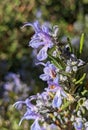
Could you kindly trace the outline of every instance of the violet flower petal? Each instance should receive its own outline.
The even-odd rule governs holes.
[[[52,102],[53,109],[54,108],[59,108],[61,106],[62,102],[61,94],[60,93],[60,88],[56,93],[56,94]]]
[[[43,32],[50,34],[51,32],[50,28],[46,25],[42,25],[42,28]]]
[[[33,23],[26,22],[22,27],[22,28],[26,26],[30,26],[33,27],[36,33],[40,31],[41,30],[42,30],[40,27],[40,25],[38,21],[36,21]]]
[[[41,80],[42,79],[44,81],[46,81],[50,79],[50,76],[46,74],[42,74],[39,76]]]
[[[38,118],[38,115],[30,110],[31,109],[27,109],[27,111],[21,119],[19,123],[20,126],[21,124],[24,119],[29,120],[33,120],[31,119],[36,120],[34,119]]]
[[[42,61],[46,59],[47,57],[47,53],[48,47],[46,46],[44,46],[39,52],[37,55],[37,59],[40,61]]]
[[[42,42],[38,39],[33,39],[35,40],[31,40],[29,43],[29,47],[30,46],[33,48],[37,48],[42,45],[44,45],[44,42]]]
[[[82,130],[83,125],[81,121],[77,122],[75,122],[74,125],[75,129],[78,130]]]
[[[36,119],[32,125],[31,128],[31,130],[42,130],[38,122],[38,119]]]
[[[61,106],[62,102],[61,96],[57,97],[59,96],[55,96],[52,102],[53,109],[54,108],[59,108]]]

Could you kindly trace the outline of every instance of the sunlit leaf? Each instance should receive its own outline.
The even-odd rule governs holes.
[[[84,41],[84,33],[82,33],[80,41],[79,53],[81,54],[83,49]]]

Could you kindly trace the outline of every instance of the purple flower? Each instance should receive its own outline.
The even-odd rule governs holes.
[[[31,130],[42,130],[42,129],[39,124],[38,121],[38,120],[37,118],[31,126]]]
[[[39,118],[39,115],[33,111],[31,111],[28,107],[27,110],[23,117],[21,119],[19,123],[19,126],[21,124],[24,119],[29,120],[34,120]]]
[[[20,105],[24,105],[22,104],[26,105],[27,109],[26,113],[24,115],[21,119],[19,123],[19,126],[25,118],[27,120],[31,120],[32,119],[33,120],[41,118],[39,117],[41,116],[37,113],[37,109],[35,105],[34,107],[33,103],[32,105],[29,99],[24,100],[26,101],[19,101],[14,104],[15,107],[19,109]]]
[[[60,107],[62,103],[62,99],[65,98],[67,98],[67,96],[63,89],[57,84],[53,82],[49,82],[48,88],[44,89],[48,92],[51,92],[55,94],[55,95],[52,102],[52,107],[55,108],[59,108]]]
[[[82,121],[78,119],[77,122],[74,123],[75,130],[82,130],[83,126],[83,125]]]
[[[21,82],[19,76],[16,74],[11,72],[9,73],[5,76],[5,79],[7,82],[4,86],[5,89],[9,91],[13,91],[13,88],[16,92],[19,91],[21,86]],[[15,86],[15,87],[14,88],[14,86]]]
[[[65,97],[66,98],[67,97],[65,93],[62,88],[59,87],[52,102],[53,109],[54,108],[59,108],[61,106],[62,102],[62,98]]]
[[[12,105],[14,106],[14,107],[19,109],[21,105],[25,105],[32,111],[36,109],[34,105],[32,104],[31,103],[29,99],[28,98],[24,101],[19,101]]]
[[[43,66],[45,66],[43,70],[44,72],[45,73],[40,75],[40,79],[42,79],[44,81],[49,81],[47,82],[52,81],[55,83],[58,83],[58,80],[57,69],[54,65],[49,62],[48,62]]]
[[[45,104],[47,100],[48,100],[49,96],[47,92],[42,92],[41,95],[44,102],[45,100]]]
[[[42,46],[42,50],[41,48],[39,52],[37,55],[37,59],[40,61],[45,60],[47,57],[47,51],[49,47],[50,49],[53,45],[52,38],[50,34],[50,30],[47,26],[43,25],[42,28],[37,20],[36,22],[32,23],[27,23],[22,27],[27,26],[32,26],[34,29],[35,33],[32,38],[30,42],[29,41],[29,46],[31,46],[33,48],[38,48]]]

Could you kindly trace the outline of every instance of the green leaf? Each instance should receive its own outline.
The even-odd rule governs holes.
[[[49,58],[53,61],[51,61],[57,68],[62,69],[64,68],[52,57],[52,56],[48,54]]]
[[[76,86],[77,84],[81,84],[85,78],[86,77],[86,73],[84,73],[82,77],[77,81],[75,82]]]
[[[72,45],[69,37],[67,37],[68,45],[69,43],[70,52],[73,52]]]
[[[88,94],[88,90],[85,90],[82,92],[81,93],[83,96],[87,94]]]
[[[79,52],[81,54],[83,49],[84,41],[84,33],[82,33],[80,41],[80,45]]]

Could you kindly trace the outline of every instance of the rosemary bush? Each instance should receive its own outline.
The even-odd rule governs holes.
[[[42,93],[38,93],[29,97],[24,101],[18,101],[13,105],[18,109],[22,109],[24,105],[25,107],[26,105],[26,110],[19,124],[20,125],[24,119],[28,120],[32,120],[34,121],[32,125],[31,126],[31,130],[46,130],[50,129],[54,130],[88,130],[88,91],[86,88],[86,72],[80,71],[88,64],[85,62],[80,58],[83,50],[84,42],[84,35],[83,33],[80,39],[80,44],[78,54],[74,54],[74,49],[71,43],[69,38],[67,38],[67,42],[63,43],[59,42],[58,33],[58,26],[53,26],[44,25],[40,26],[39,22],[35,21],[34,23],[25,23],[23,27],[28,26],[34,27],[33,28],[35,32],[35,33],[32,37],[30,43],[29,41],[29,46],[31,46],[35,51],[36,49],[36,55],[37,61],[36,65],[41,65],[45,68],[43,68],[43,72],[44,73],[39,76],[40,79],[47,83],[47,85]]]

